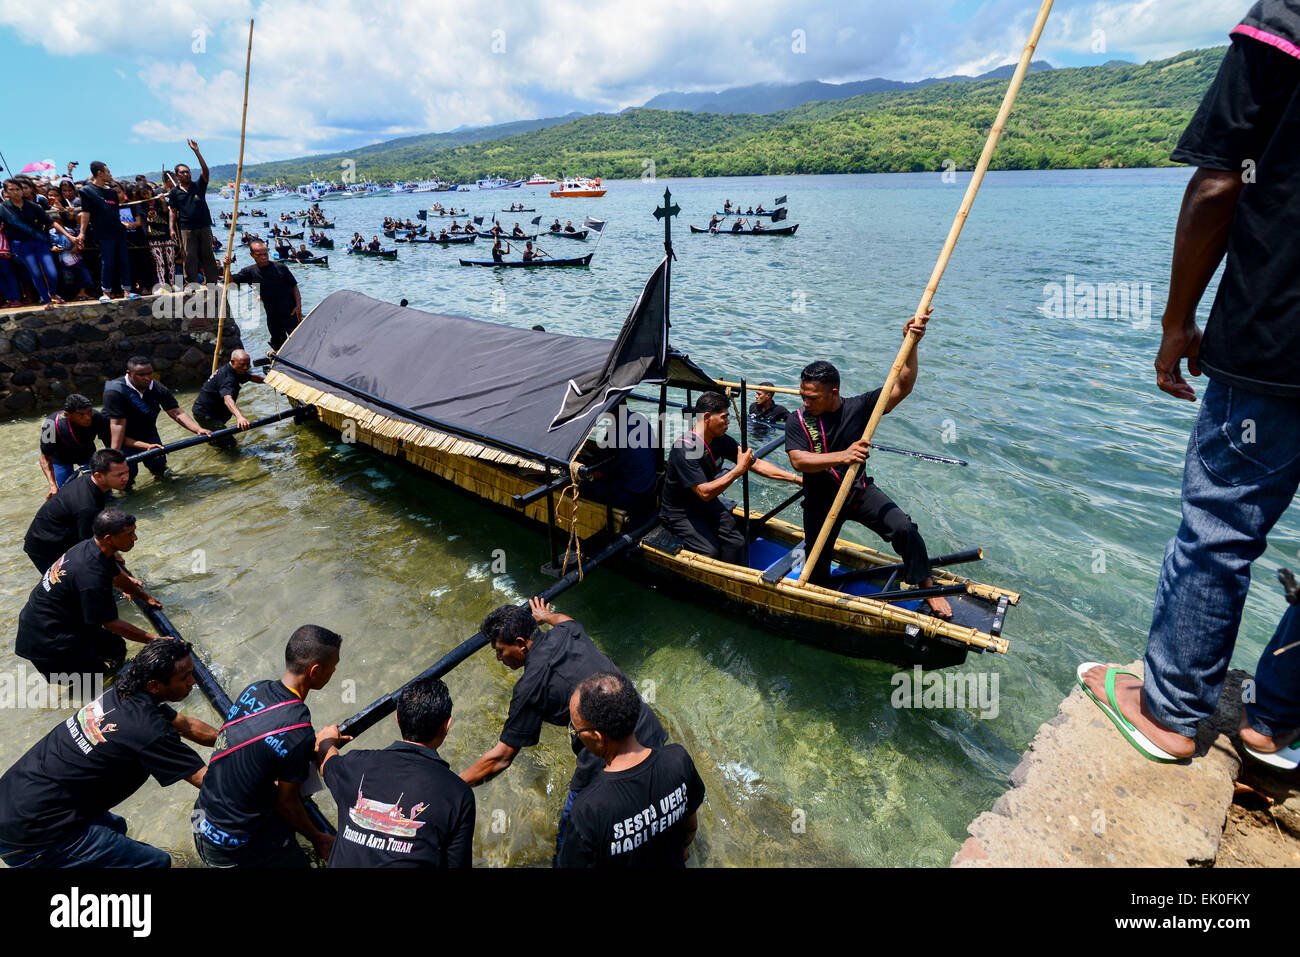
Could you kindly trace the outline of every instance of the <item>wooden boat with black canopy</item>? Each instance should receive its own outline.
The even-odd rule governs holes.
[[[572,476],[586,474],[578,455],[594,452],[589,439],[601,416],[640,387],[657,387],[660,422],[666,422],[669,390],[684,390],[687,402],[701,391],[723,390],[705,371],[668,344],[669,259],[665,257],[643,290],[616,341],[561,335],[390,305],[349,290],[333,293],[312,310],[274,357],[265,381],[289,398],[316,406],[322,422],[522,519],[548,529],[552,567],[558,574],[571,532],[582,542],[582,554],[594,554],[603,542],[631,529],[628,514],[581,495],[572,503]],[[833,544],[833,588],[797,582],[799,565],[786,558],[804,537],[802,528],[776,517],[797,495],[769,512],[733,510],[749,532],[748,562],[732,565],[688,550],[661,526],[646,533],[621,561],[637,578],[660,580],[733,605],[780,634],[814,643],[841,654],[937,667],[962,663],[970,650],[1006,653],[1009,644],[1001,632],[1008,607],[1019,602],[1018,593],[955,575],[949,567],[983,558],[978,548],[936,559],[934,590],[909,589],[897,582],[897,558],[841,538]],[[925,612],[922,601],[935,593],[947,596],[954,609],[954,621],[943,621]],[[783,444],[779,438],[758,452],[769,454]],[[569,488],[562,510],[558,499]]]

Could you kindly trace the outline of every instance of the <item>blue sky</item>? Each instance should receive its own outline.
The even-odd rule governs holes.
[[[350,148],[398,136],[578,112],[618,111],[667,90],[701,91],[760,82],[843,81],[879,76],[903,80],[985,70],[1016,59],[1038,8],[1035,0],[862,0],[849,6],[817,0],[568,0],[455,10],[442,0],[275,0],[274,4],[247,0],[62,0],[56,5],[0,0],[0,50],[10,87],[0,151],[16,170],[37,159],[80,160],[79,175],[97,158],[124,174],[190,160],[185,137],[196,137],[210,164],[233,162],[237,154],[247,18],[256,17],[246,162],[254,162]],[[1057,0],[1036,56],[1058,66],[1082,66],[1119,58],[1141,62],[1189,49],[1226,43],[1227,32],[1249,8],[1250,0]]]

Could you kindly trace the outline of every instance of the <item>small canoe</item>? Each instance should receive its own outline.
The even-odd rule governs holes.
[[[704,227],[690,226],[690,232],[698,234],[734,235],[785,236],[794,235],[799,225],[798,223],[787,226],[774,227],[756,231],[751,229],[735,230],[720,228],[714,230]]]
[[[503,232],[499,233],[488,231],[482,231],[478,234],[486,238],[494,239],[497,238],[514,243],[519,243],[537,240],[539,234],[535,233],[518,236]]]
[[[428,211],[425,218],[442,218],[465,219],[469,218],[468,212],[454,213],[437,213],[432,211]]]
[[[318,223],[306,222],[305,225],[311,228],[320,229],[331,229],[335,228],[335,224],[332,220]]]
[[[349,253],[355,255],[360,255],[375,258],[382,258],[395,260],[397,257],[397,249],[392,249],[375,251],[364,248],[360,249],[349,247]]]
[[[278,256],[274,256],[272,261],[278,261],[293,265],[328,266],[328,256],[323,256],[312,259],[283,258]]]
[[[331,239],[321,239],[323,240],[309,241],[309,245],[319,248],[332,249],[334,248],[334,241]]]
[[[272,238],[291,239],[303,239],[306,231],[300,231],[296,233],[280,232],[278,233],[273,231],[269,234]]]
[[[564,238],[585,241],[588,237],[590,231],[585,229],[568,232],[562,230],[556,231],[550,231],[540,234],[549,238]]]
[[[771,217],[776,214],[776,210],[772,210],[761,212],[726,212],[719,210],[714,214],[721,217],[730,217],[734,216],[743,218],[752,217]]]
[[[444,246],[455,244],[473,243],[477,238],[477,234],[461,234],[457,235],[450,235],[446,238],[431,237],[398,237],[394,240],[400,243],[423,244],[436,244]]]
[[[532,208],[525,208],[521,209],[503,209],[500,211],[509,213],[524,212],[536,212],[536,209]]]
[[[530,261],[512,260],[497,262],[491,260],[479,261],[459,259],[460,266],[472,266],[496,268],[587,267],[595,253],[590,253],[582,257],[557,259],[551,258],[535,259]]]
[[[422,227],[411,229],[404,228],[400,229],[384,229],[382,232],[385,237],[390,238],[394,238],[399,234],[406,236],[420,235],[427,231],[427,227]]]

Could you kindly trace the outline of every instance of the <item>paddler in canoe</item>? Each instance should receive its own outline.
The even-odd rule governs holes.
[[[562,231],[558,217],[553,222],[549,228],[549,231],[553,233],[557,233]]]
[[[709,231],[716,233],[721,222],[721,220],[715,212],[711,218],[708,227]]]
[[[502,240],[498,235],[494,241],[492,252],[492,258],[495,263],[500,263],[504,261],[504,254],[510,252],[510,245],[507,241],[503,250],[502,245]]]
[[[829,362],[815,361],[802,370],[800,388],[803,407],[786,419],[786,448],[792,467],[804,476],[803,522],[806,545],[815,542],[839,490],[840,470],[854,463],[863,464],[869,456],[869,443],[860,441],[881,391],[877,389],[860,395],[841,398],[839,372]],[[902,582],[925,588],[935,584],[926,546],[917,526],[861,469],[854,480],[854,488],[837,519],[829,540],[835,541],[844,522],[852,520],[866,526],[889,543],[903,561]],[[914,332],[917,346],[909,352],[907,361],[897,378],[883,412],[889,413],[911,393],[917,381],[919,345],[933,309],[924,317],[908,319],[903,333]],[[824,550],[809,579],[814,584],[829,584],[831,549]],[[936,618],[951,619],[951,607],[944,597],[932,597],[927,600]]]

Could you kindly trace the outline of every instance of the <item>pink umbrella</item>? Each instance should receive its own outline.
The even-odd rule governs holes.
[[[48,160],[44,161],[40,161],[27,164],[20,172],[24,174],[29,173],[41,173],[52,172],[55,168],[52,161]]]

